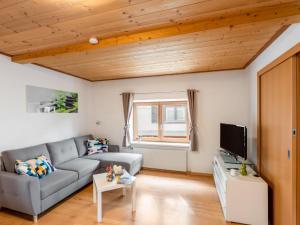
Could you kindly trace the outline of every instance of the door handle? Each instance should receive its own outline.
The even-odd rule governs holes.
[[[290,160],[291,154],[290,149],[288,149],[288,160]]]

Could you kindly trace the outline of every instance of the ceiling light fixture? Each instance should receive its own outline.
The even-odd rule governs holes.
[[[92,37],[89,39],[89,43],[92,45],[95,45],[99,43],[99,41],[97,37]]]

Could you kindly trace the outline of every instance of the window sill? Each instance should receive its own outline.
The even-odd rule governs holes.
[[[146,142],[144,141],[138,142],[135,141],[131,143],[132,147],[137,148],[147,148],[158,149],[175,150],[189,150],[190,144],[188,143],[179,143],[161,142]]]

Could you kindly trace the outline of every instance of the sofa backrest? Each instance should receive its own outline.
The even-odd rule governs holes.
[[[41,144],[43,145],[38,145],[36,146],[19,149],[14,150],[4,151],[0,154],[2,154],[2,161],[4,165],[3,165],[6,171],[10,172],[14,172],[15,170],[15,161],[18,160],[26,161],[30,159],[35,158],[42,155],[46,156],[49,160],[50,158],[50,157],[46,144]]]
[[[86,136],[82,136],[76,137],[74,138],[76,146],[78,151],[79,157],[81,157],[87,154],[87,146],[86,144],[88,140],[93,138],[93,136],[91,135],[84,135]]]
[[[58,165],[59,164],[73,159],[78,158],[78,153],[77,148],[75,143],[74,138],[70,138],[72,139],[67,139],[62,141],[49,143],[45,144],[47,145],[50,156],[51,159],[54,166]]]

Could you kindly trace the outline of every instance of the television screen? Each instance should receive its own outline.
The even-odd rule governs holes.
[[[221,123],[220,126],[220,147],[225,150],[236,156],[237,155],[245,159],[247,158],[247,128],[245,127],[235,125],[231,124],[227,124]]]

